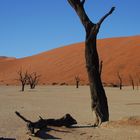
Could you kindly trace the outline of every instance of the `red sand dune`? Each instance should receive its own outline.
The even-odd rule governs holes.
[[[17,58],[12,57],[0,56],[0,62],[12,60]]]
[[[78,43],[67,46],[55,49],[36,55],[29,57],[18,59],[3,60],[3,58],[0,58],[0,84],[16,84],[18,83],[16,79],[18,78],[17,71],[22,68],[23,71],[36,72],[41,75],[40,80],[40,84],[50,84],[55,83],[62,84],[60,83],[75,84],[75,76],[79,76],[81,80],[81,84],[87,84],[88,80],[85,66],[84,51],[84,43]],[[116,38],[102,39],[98,40],[98,49],[101,61],[103,59],[103,64],[102,79],[104,83],[111,84],[111,83],[118,84],[117,72],[119,72],[122,77],[124,85],[130,85],[129,78],[129,74],[134,78],[135,84],[140,78],[140,36],[133,36],[131,37],[124,37]]]

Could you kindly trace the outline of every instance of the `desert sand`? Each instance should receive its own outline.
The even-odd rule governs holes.
[[[30,137],[32,140],[45,139],[53,139],[76,140],[136,140],[140,140],[140,90],[135,90],[133,91],[131,87],[125,87],[121,91],[117,88],[105,88],[108,99],[110,114],[110,123],[103,123],[101,127],[97,128],[92,127],[94,120],[94,115],[91,111],[90,106],[90,94],[88,86],[82,86],[78,89],[75,88],[75,86],[37,86],[35,90],[30,90],[29,87],[26,87],[25,92],[20,92],[20,86],[0,86],[0,137],[13,139],[20,140],[28,140]],[[18,111],[27,118],[33,121],[38,120],[40,115],[44,118],[59,118],[68,113],[69,113],[77,120],[78,124],[72,128],[58,127],[51,127],[46,133],[42,133],[40,137],[33,137],[28,135],[26,125],[22,120],[15,115],[14,111]]]
[[[70,85],[75,84],[75,76],[79,76],[81,80],[81,84],[88,85],[88,81],[85,63],[84,52],[84,43],[78,43],[76,44],[72,44],[68,46],[61,47],[29,57],[17,59],[0,58],[0,85],[11,85],[18,84],[17,80],[18,76],[17,72],[21,69],[24,71],[32,72],[36,72],[41,75],[39,84],[49,84],[56,83],[59,85],[65,83]],[[140,36],[132,36],[128,37],[113,38],[103,39],[98,39],[98,49],[100,58],[103,62],[102,79],[104,83],[109,84],[113,83],[118,85],[119,81],[117,74],[119,72],[122,78],[124,85],[130,85],[130,81],[129,76],[132,76],[136,84],[139,80],[140,66]]]

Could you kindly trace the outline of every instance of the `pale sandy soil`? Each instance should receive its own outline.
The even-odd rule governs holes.
[[[105,88],[108,98],[110,114],[110,122],[104,124],[99,128],[95,128],[91,127],[94,121],[94,116],[91,111],[90,106],[90,98],[89,89],[86,85],[77,89],[73,86],[42,86],[38,87],[34,90],[29,90],[29,88],[26,88],[24,93],[20,92],[20,87],[12,86],[0,86],[0,137],[7,138],[12,138],[18,140],[28,140],[30,137],[32,140],[45,139],[53,139],[76,140],[136,140],[140,140],[140,90],[132,91],[131,87],[123,89],[122,91],[116,88]],[[61,128],[55,127],[50,127],[53,129],[43,134],[42,133],[42,138],[38,138],[34,137],[28,135],[25,123],[19,118],[15,115],[14,111],[18,111],[29,119],[33,121],[38,120],[39,115],[45,118],[59,118],[66,114],[66,113],[70,113],[78,122],[77,126],[73,128],[68,128],[62,127]]]

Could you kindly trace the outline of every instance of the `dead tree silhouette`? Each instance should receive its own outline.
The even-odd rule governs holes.
[[[37,75],[37,73],[35,72],[32,73],[27,75],[28,83],[29,84],[31,89],[34,89],[37,84],[38,84],[39,80],[39,77],[42,75]]]
[[[121,91],[122,88],[122,77],[121,77],[119,72],[117,72],[117,74],[119,81],[119,85]]]
[[[132,86],[133,91],[135,89],[134,80],[132,76],[130,74],[129,76],[130,82]]]
[[[69,127],[75,124],[77,124],[77,121],[69,114],[67,114],[59,119],[51,119],[53,118],[49,119],[43,119],[43,118],[39,116],[40,119],[34,122],[31,121],[27,119],[17,111],[15,111],[15,114],[25,122],[27,123],[27,127],[31,134],[35,134],[35,129],[39,129],[40,130],[44,128],[48,128],[46,127],[51,126],[63,127],[61,126]]]
[[[79,76],[75,76],[76,86],[76,88],[79,88],[80,78]]]
[[[112,14],[112,13],[115,9],[115,7],[112,7],[110,11],[101,18],[98,23],[94,23],[90,20],[85,11],[84,6],[86,0],[68,0],[68,1],[71,6],[75,11],[79,17],[81,22],[83,25],[85,29],[86,34],[85,47],[85,53],[86,65],[89,81],[90,84],[91,98],[92,103],[91,104],[92,111],[94,111],[96,116],[96,118],[94,126],[99,126],[101,123],[109,120],[109,114],[107,98],[103,87],[100,75],[99,68],[99,59],[97,49],[97,35],[101,26],[101,25],[106,18],[110,15]]]
[[[27,82],[27,78],[28,80],[27,75],[28,75],[27,71],[25,72],[24,72],[21,70],[18,71],[18,77],[19,75],[18,81],[22,82],[21,83],[22,88],[21,91],[24,91],[25,86]]]
[[[137,90],[139,90],[140,78],[138,72],[135,77],[136,77],[136,82]]]

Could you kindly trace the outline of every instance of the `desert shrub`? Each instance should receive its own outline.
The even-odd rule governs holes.
[[[60,83],[54,82],[53,81],[52,85],[58,85]]]
[[[62,86],[63,85],[68,85],[68,84],[64,82],[59,84]]]

